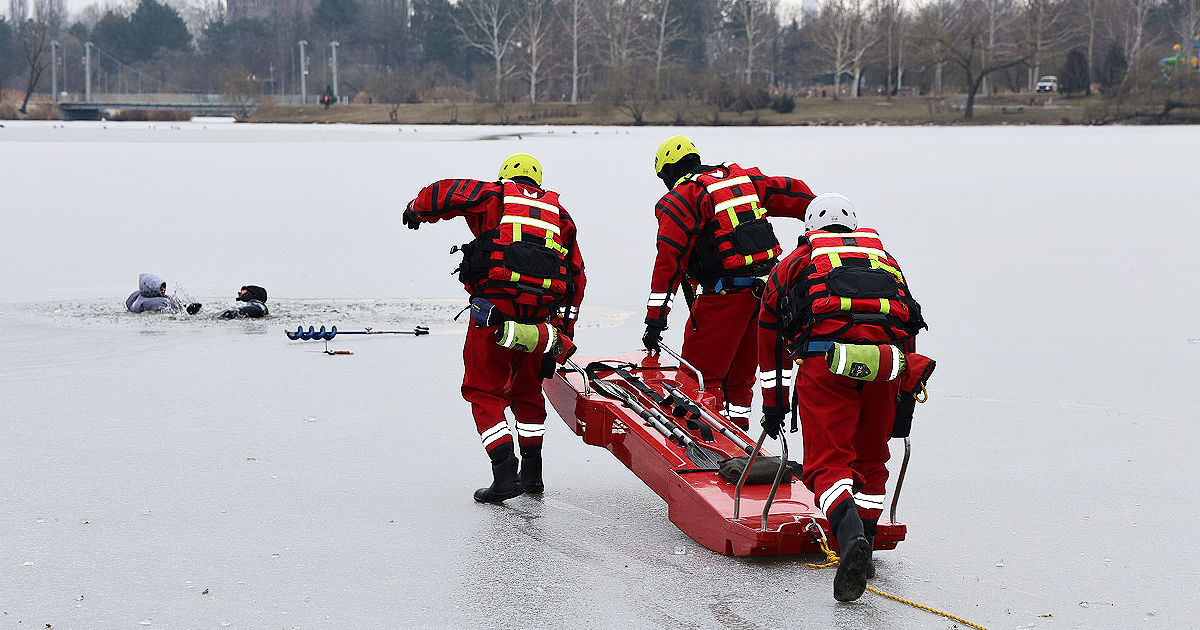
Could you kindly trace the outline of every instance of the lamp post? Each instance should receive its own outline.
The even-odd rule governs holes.
[[[85,43],[84,71],[85,83],[85,102],[90,103],[92,99],[91,82],[91,74],[90,70],[91,64],[91,50],[93,46],[92,42],[89,41]]]
[[[50,41],[52,57],[51,62],[51,72],[52,102],[57,103],[58,101],[58,84],[57,80],[58,58],[59,41],[55,40]]]
[[[300,70],[301,92],[301,104],[307,104],[307,75],[308,73],[306,57],[306,52],[307,40],[298,41],[300,53]]]
[[[332,54],[331,58],[332,70],[332,89],[335,100],[339,98],[338,76],[337,55],[337,49],[340,44],[336,40],[330,42],[330,45]]]

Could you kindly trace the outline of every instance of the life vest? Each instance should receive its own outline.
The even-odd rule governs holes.
[[[819,353],[806,342],[833,341],[879,343],[893,343],[907,339],[926,326],[917,303],[911,296],[902,271],[894,259],[885,250],[877,232],[867,227],[847,233],[812,231],[805,236],[810,247],[809,263],[794,280],[780,306],[782,328],[794,357]]]
[[[782,250],[770,224],[764,217],[766,211],[747,170],[734,163],[705,173],[693,174],[688,178],[704,188],[701,198],[706,195],[711,199],[714,215],[703,227],[694,247],[688,265],[688,274],[710,290],[722,277],[753,277],[766,275],[776,263]]]
[[[463,246],[464,258],[458,269],[459,279],[474,297],[512,299],[519,303],[541,306],[555,305],[570,292],[571,278],[567,265],[568,253],[563,243],[561,214],[563,210],[558,201],[557,192],[539,191],[531,196],[530,189],[506,180],[503,184],[503,214],[497,227],[483,232],[470,243]]]

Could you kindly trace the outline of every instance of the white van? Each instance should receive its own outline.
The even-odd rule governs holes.
[[[1056,76],[1050,75],[1042,76],[1036,84],[1035,89],[1035,93],[1054,93],[1058,92],[1058,80]]]

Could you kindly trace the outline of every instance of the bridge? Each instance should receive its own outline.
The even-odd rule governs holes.
[[[241,99],[221,94],[170,93],[94,93],[89,100],[78,95],[61,95],[57,106],[62,118],[66,120],[98,120],[108,116],[110,112],[122,110],[184,111],[207,116],[245,116],[254,111],[257,102],[251,99]]]
[[[59,42],[51,41],[51,97],[62,118],[68,120],[99,120],[112,112],[124,110],[176,111],[189,112],[198,115],[247,117],[255,110],[258,98],[247,93],[233,94],[195,93],[147,75],[141,71],[128,65],[89,41],[84,43],[84,90],[82,95],[58,91]],[[93,51],[97,52],[102,60],[107,59],[110,66],[115,69],[117,90],[137,83],[138,92],[97,93],[93,91]],[[309,101],[306,78],[308,71],[304,53],[307,42],[302,39],[299,43],[301,54],[300,95],[271,94],[272,99],[281,104],[305,103]],[[333,50],[333,95],[338,96],[337,53],[338,41],[330,43]],[[104,87],[107,91],[109,74],[105,73]],[[143,84],[151,86],[148,91],[140,90]],[[274,87],[273,69],[270,84]]]

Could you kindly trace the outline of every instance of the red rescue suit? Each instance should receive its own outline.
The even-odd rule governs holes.
[[[862,381],[830,372],[824,355],[831,341],[860,344],[893,344],[910,353],[915,350],[915,333],[924,326],[918,305],[912,298],[897,262],[886,252],[873,229],[861,228],[852,232],[809,232],[801,245],[775,267],[765,286],[759,320],[759,354],[765,415],[784,415],[789,409],[789,384],[793,365],[799,363],[795,388],[804,444],[803,481],[814,494],[820,508],[828,514],[831,507],[848,497],[854,499],[861,519],[878,518],[883,509],[889,452],[887,443],[895,421],[900,379]]]
[[[524,323],[549,322],[570,338],[586,284],[583,261],[576,239],[576,226],[554,192],[514,181],[489,182],[467,179],[440,180],[421,190],[407,208],[413,220],[430,223],[462,216],[476,239],[463,249],[466,254],[458,274],[469,294],[489,300],[509,319]],[[472,322],[468,329],[463,351],[465,372],[461,392],[469,404],[484,447],[489,451],[513,439],[503,410],[510,407],[516,422],[518,444],[525,447],[542,443],[546,413],[540,373],[544,355],[504,348],[496,344],[496,326],[479,326]]]
[[[754,337],[759,302],[754,290],[754,279],[767,275],[782,251],[765,217],[781,216],[801,219],[814,194],[802,180],[779,176],[764,176],[757,168],[730,166],[702,166],[682,180],[656,203],[655,214],[658,223],[657,248],[645,323],[665,327],[676,290],[685,282],[703,289],[692,306],[681,352],[704,376],[705,386],[715,394],[714,406],[724,406],[726,415],[745,425],[750,413],[757,355]]]

